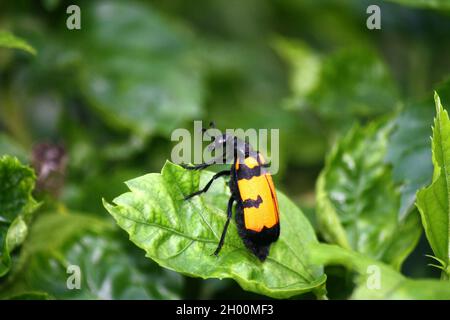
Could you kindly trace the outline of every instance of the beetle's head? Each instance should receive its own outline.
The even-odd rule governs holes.
[[[212,139],[212,143],[208,146],[208,150],[212,151],[212,150],[221,148],[225,148],[228,146],[232,148],[234,141],[235,136],[225,133],[220,133],[220,130],[219,132],[220,134],[211,137]]]
[[[238,157],[242,157],[254,152],[250,145],[242,140],[238,138],[234,135],[229,133],[223,133],[219,130],[214,127],[214,123],[211,123],[209,129],[203,129],[203,133],[204,132],[211,138],[212,142],[207,147],[209,151],[218,150],[222,150],[226,155],[227,159],[233,159],[234,155],[234,150],[236,150]]]

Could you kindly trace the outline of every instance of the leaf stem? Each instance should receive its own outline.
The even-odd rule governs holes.
[[[314,295],[316,296],[317,300],[329,300],[328,296],[327,295],[326,285],[324,283],[323,285],[313,290]]]
[[[449,278],[450,270],[450,266],[447,266],[447,268],[442,268],[441,277],[440,279],[444,281],[448,281],[450,277]]]

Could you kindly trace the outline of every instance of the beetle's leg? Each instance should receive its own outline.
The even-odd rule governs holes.
[[[206,185],[204,188],[189,195],[184,198],[184,200],[187,200],[195,196],[205,192],[209,189],[212,184],[214,180],[222,176],[229,175],[230,175],[230,170],[223,170],[225,171],[221,171],[215,174],[212,178]]]
[[[185,169],[190,170],[201,170],[215,164],[216,162],[216,160],[212,160],[212,161],[207,162],[196,165],[191,165],[182,163],[182,164],[179,165]]]
[[[235,200],[233,196],[231,196],[228,203],[227,210],[227,219],[223,230],[222,233],[218,246],[213,254],[217,256],[219,253],[224,243],[225,238],[230,221],[232,217],[232,210],[233,204]]]
[[[226,151],[225,149],[223,155],[218,156],[215,158],[203,163],[196,165],[191,165],[182,163],[180,166],[188,170],[201,170],[217,163],[220,164],[226,163],[227,162],[222,160],[226,158]]]
[[[196,165],[193,165],[181,163],[180,166],[187,170],[201,170],[206,168],[217,163],[218,164],[222,164],[226,163],[226,153],[225,155],[218,157],[210,161]]]

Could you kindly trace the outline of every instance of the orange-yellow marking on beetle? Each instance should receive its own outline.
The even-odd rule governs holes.
[[[255,176],[250,179],[242,179],[238,180],[238,186],[241,198],[244,201],[248,199],[257,200],[259,195],[263,201],[257,207],[244,208],[244,216],[245,228],[253,231],[260,232],[264,227],[271,228],[279,222],[279,210],[274,185],[270,174],[266,173],[263,173],[259,176]],[[257,159],[250,157],[243,160],[246,166],[251,169],[259,165]],[[236,169],[239,169],[239,161],[236,165]]]
[[[244,160],[244,164],[249,168],[251,169],[257,167],[255,166],[259,166],[259,164],[256,158],[252,157],[249,157]],[[237,161],[236,166],[236,170],[239,170],[239,161]],[[262,159],[262,156],[260,156],[260,159]]]

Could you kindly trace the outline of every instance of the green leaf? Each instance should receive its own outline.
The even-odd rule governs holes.
[[[320,176],[317,183],[317,214],[319,225],[324,237],[328,241],[364,254],[391,264],[396,268],[400,268],[403,261],[415,246],[421,234],[420,221],[418,215],[412,215],[405,220],[400,220],[398,216],[400,201],[400,193],[393,181],[390,167],[384,162],[390,133],[392,128],[391,123],[379,122],[363,127],[355,126],[347,135],[338,142],[327,159],[325,167]]]
[[[390,266],[359,253],[339,247],[335,245],[316,244],[311,246],[310,251],[312,261],[318,264],[329,265],[341,265],[351,270],[356,271],[359,275],[354,279],[357,285],[350,298],[353,299],[379,299],[402,300],[410,299],[415,300],[428,299],[432,300],[435,299],[446,300],[450,299],[450,286],[445,282],[436,280],[420,279],[408,279]]]
[[[401,202],[399,210],[399,214],[401,218],[405,218],[414,206],[417,190],[429,183],[432,175],[431,154],[429,146],[429,131],[432,121],[432,114],[428,104],[420,102],[409,103],[405,109],[394,119],[394,129],[390,139],[386,161],[392,165],[393,178],[395,182],[401,184]]]
[[[447,171],[450,166],[450,122],[448,114],[446,110],[444,110],[437,93],[435,94],[436,112],[436,116],[433,127],[432,150],[432,160],[434,168],[433,179],[432,184],[418,191],[416,203],[421,215],[423,224],[427,238],[436,257],[446,264],[442,266],[447,269],[450,261],[450,222],[449,218],[450,214],[450,173]]]
[[[35,55],[37,51],[24,40],[15,36],[11,33],[6,31],[1,31],[0,29],[0,47],[6,48],[19,49],[27,52],[33,55]]]
[[[450,2],[446,0],[385,0],[387,1],[410,6],[421,8],[426,8],[444,10],[450,10]]]
[[[5,275],[9,270],[11,266],[11,253],[16,247],[20,246],[25,239],[28,231],[27,225],[33,212],[37,208],[37,204],[31,195],[35,182],[35,176],[32,169],[21,164],[16,158],[9,156],[4,156],[0,158],[0,277]]]
[[[266,261],[262,263],[246,249],[238,235],[234,222],[230,224],[223,249],[218,257],[212,255],[217,246],[226,218],[225,210],[229,194],[226,183],[217,180],[206,194],[184,202],[183,197],[202,186],[212,177],[213,173],[188,171],[167,161],[160,174],[148,174],[127,182],[130,191],[114,199],[115,206],[105,202],[105,207],[116,220],[119,226],[129,233],[131,241],[144,250],[147,256],[162,266],[190,276],[205,278],[231,278],[237,281],[243,289],[276,298],[285,298],[295,296],[313,290],[320,290],[326,279],[321,266],[310,264],[306,257],[309,244],[317,243],[314,231],[306,218],[298,208],[282,194],[278,194],[280,210],[281,234],[279,240],[272,245],[270,253]]]
[[[5,287],[0,290],[2,297],[19,298],[26,296],[33,298],[37,294],[40,298],[75,299],[178,299],[182,284],[181,277],[175,273],[161,269],[155,264],[150,263],[140,252],[131,246],[125,238],[121,238],[110,224],[101,219],[91,217],[81,214],[71,214],[46,213],[38,219],[31,230],[30,235],[23,247],[23,251],[18,263],[19,267],[11,273],[11,278]],[[75,274],[68,266],[78,266],[81,274],[80,289],[69,289],[67,285],[70,276]]]
[[[76,79],[83,94],[91,107],[98,111],[102,118],[114,128],[128,130],[141,137],[145,137],[156,132],[168,134],[188,119],[197,118],[201,115],[201,107],[203,86],[197,63],[192,54],[191,36],[184,28],[162,16],[148,4],[128,3],[117,1],[97,1],[88,3],[83,11],[83,28],[90,32],[75,32],[65,29],[60,40],[56,41],[56,47],[49,55],[62,66],[78,72]],[[41,42],[45,47],[48,42]]]

